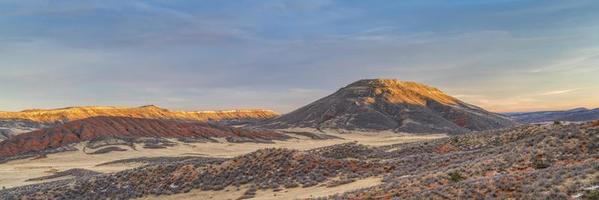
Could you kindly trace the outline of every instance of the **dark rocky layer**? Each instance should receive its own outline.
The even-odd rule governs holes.
[[[110,147],[105,147],[95,151],[91,152],[87,152],[87,154],[93,155],[100,154],[104,154],[117,151],[126,151],[128,150],[117,146],[112,146]]]
[[[289,134],[301,136],[309,138],[315,140],[320,140],[337,139],[342,139],[342,138],[335,136],[327,134],[317,133],[312,132],[296,131],[283,131],[284,133]]]
[[[56,173],[52,175],[35,178],[29,179],[25,181],[39,181],[53,179],[64,177],[71,177],[76,178],[89,177],[94,176],[102,174],[100,173],[95,171],[83,169],[75,168],[74,169],[64,170],[66,171],[56,172]]]
[[[200,160],[206,163],[215,163],[213,164],[221,163],[228,159],[219,158],[215,158],[196,156],[183,156],[181,157],[142,157],[125,159],[117,160],[99,164],[97,166],[120,164],[140,163],[149,165],[166,164],[180,162],[196,162]]]

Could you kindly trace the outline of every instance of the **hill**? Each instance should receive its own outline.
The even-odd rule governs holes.
[[[178,138],[182,137],[189,138],[197,137],[206,138],[220,137],[238,141],[260,141],[287,138],[283,135],[278,133],[265,131],[259,132],[199,122],[183,122],[171,120],[149,119],[122,117],[93,117],[80,120],[78,120],[54,127],[21,134],[0,142],[0,157],[7,157],[25,153],[34,152],[52,148],[58,148],[69,144],[101,138],[124,138],[155,137]]]
[[[574,122],[595,120],[599,119],[599,108],[595,109],[579,108],[569,110],[561,111],[548,111],[530,112],[504,113],[513,119],[523,123],[538,123],[542,122],[563,121],[570,121]]]
[[[275,128],[308,127],[320,129],[377,130],[392,130],[398,132],[423,133],[459,133],[492,129],[514,126],[516,123],[502,115],[486,111],[481,108],[465,103],[444,93],[436,88],[413,82],[406,82],[388,79],[368,79],[354,82],[332,94],[294,111],[274,119],[265,121],[262,127]]]

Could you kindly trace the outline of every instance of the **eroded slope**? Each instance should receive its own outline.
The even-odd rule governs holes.
[[[26,153],[61,147],[70,144],[100,138],[112,138],[164,137],[171,138],[192,138],[196,137],[205,138],[220,137],[235,141],[266,141],[276,139],[286,139],[285,135],[269,131],[253,131],[212,124],[197,122],[184,122],[169,120],[148,119],[124,117],[94,117],[71,122],[51,128],[44,129],[32,132],[21,134],[0,142],[0,158]]]

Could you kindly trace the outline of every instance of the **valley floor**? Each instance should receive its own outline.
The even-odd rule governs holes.
[[[304,188],[292,188],[279,191],[274,191],[271,189],[258,191],[252,199],[268,200],[301,199],[324,197],[334,194],[338,194],[364,188],[375,186],[381,184],[381,178],[377,177],[371,177],[363,179],[354,182],[333,187],[320,186],[316,186]],[[219,191],[205,191],[198,189],[193,190],[188,193],[158,196],[150,196],[138,199],[141,200],[172,200],[195,199],[199,197],[218,200],[218,199],[233,200],[237,199],[243,195],[247,187],[243,187],[238,190],[236,187],[229,187]]]
[[[361,199],[597,199],[599,195],[599,127],[592,124],[544,125],[527,125],[511,128],[469,133],[448,137],[444,135],[416,135],[389,133],[336,132],[328,131],[324,134],[313,130],[301,129],[279,130],[295,138],[271,143],[232,143],[221,140],[210,143],[191,143],[172,139],[141,144],[129,145],[109,140],[104,143],[84,144],[98,152],[103,148],[115,150],[92,155],[78,143],[77,150],[51,154],[44,157],[9,161],[0,165],[0,185],[8,188],[0,191],[0,199],[140,199],[144,200],[199,199]]]
[[[288,135],[297,138],[271,143],[231,143],[217,138],[218,143],[185,143],[172,139],[168,139],[176,145],[162,149],[145,149],[142,144],[135,144],[135,150],[128,146],[122,145],[112,145],[128,150],[126,151],[115,151],[103,154],[88,154],[83,151],[84,144],[75,145],[78,151],[69,151],[47,155],[45,158],[32,158],[16,160],[0,164],[0,187],[8,188],[63,179],[62,177],[37,181],[27,180],[51,175],[57,172],[73,169],[84,169],[104,173],[112,173],[141,166],[145,163],[130,162],[125,163],[102,165],[101,164],[119,160],[146,157],[167,157],[200,156],[220,158],[230,158],[266,148],[284,148],[300,150],[307,150],[327,146],[355,141],[361,144],[376,146],[436,139],[447,136],[442,134],[422,135],[399,134],[388,132],[373,133],[363,132],[351,132],[339,133],[335,131],[327,131],[326,135],[333,136],[337,138],[316,140],[292,132],[317,132],[310,129],[287,129]]]

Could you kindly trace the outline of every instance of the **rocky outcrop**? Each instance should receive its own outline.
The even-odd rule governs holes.
[[[23,119],[45,123],[63,123],[76,120],[99,116],[108,116],[127,117],[157,119],[184,120],[189,121],[232,121],[255,120],[261,120],[273,118],[279,115],[273,111],[260,109],[233,110],[223,111],[172,111],[152,105],[132,108],[112,107],[71,107],[67,108],[46,110],[40,109],[25,110],[20,112],[0,112],[0,119]]]
[[[0,141],[4,140],[15,135],[22,133],[29,132],[43,128],[47,127],[49,125],[29,120],[19,119],[0,119]]]
[[[0,157],[5,157],[52,148],[56,148],[69,144],[100,138],[127,138],[150,137],[166,137],[170,138],[187,137],[191,138],[196,137],[211,138],[215,137],[230,138],[239,138],[245,141],[263,141],[277,139],[284,139],[287,137],[278,133],[266,131],[253,131],[199,122],[185,122],[170,120],[147,119],[123,117],[93,117],[85,119],[71,122],[51,128],[44,129],[32,132],[21,134],[0,142]]]
[[[501,128],[513,126],[517,123],[502,115],[486,111],[481,108],[468,104],[446,94],[435,88],[417,83],[385,79],[370,79],[355,82],[328,96],[292,112],[271,120],[266,121],[262,126],[272,128],[308,127],[321,129],[325,128],[357,130],[391,130],[399,132],[422,133],[459,133]]]
[[[10,129],[0,129],[0,141],[4,140],[12,136],[13,133],[12,132]]]

